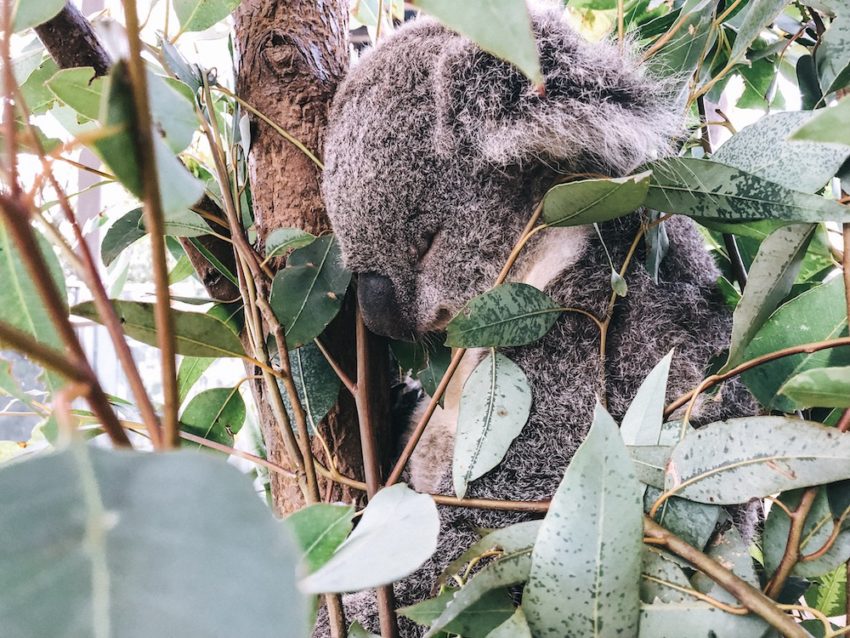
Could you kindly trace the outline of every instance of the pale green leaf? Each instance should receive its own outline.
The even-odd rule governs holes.
[[[16,32],[43,24],[58,14],[65,7],[65,0],[16,0],[12,10],[13,19],[12,26],[12,31]]]
[[[303,553],[303,560],[310,571],[314,571],[326,563],[352,530],[355,511],[353,506],[340,505],[324,503],[317,503],[297,511],[286,517],[285,524],[291,531]]]
[[[173,0],[173,6],[181,25],[181,31],[202,31],[212,26],[225,18],[240,5],[240,0]]]
[[[458,498],[464,498],[469,483],[485,474],[499,464],[513,441],[518,436],[528,419],[532,400],[531,390],[526,376],[522,369],[504,355],[493,351],[476,366],[464,384],[457,422],[453,460],[453,479],[455,492]]]
[[[740,60],[754,41],[758,38],[762,31],[772,23],[790,0],[757,0],[748,3],[744,6],[738,19],[739,26],[733,47],[729,56],[730,60]]]
[[[641,604],[639,638],[672,638],[717,636],[721,638],[762,638],[768,626],[761,618],[754,614],[742,615],[729,614],[709,604],[691,598],[690,600],[678,603]]]
[[[822,91],[825,96],[845,87],[850,79],[850,13],[846,13],[846,8],[831,21],[828,28],[821,38],[815,52],[815,61]]]
[[[486,592],[477,600],[458,614],[456,618],[446,625],[445,631],[438,634],[442,638],[446,636],[446,632],[461,635],[465,638],[487,638],[488,633],[512,616],[515,609],[509,592],[504,588],[498,588]],[[398,614],[421,625],[430,626],[444,611],[456,594],[456,590],[448,589],[436,597],[398,610]]]
[[[204,373],[216,359],[205,357],[195,357],[187,356],[182,359],[178,368],[177,377],[178,399],[178,405],[182,405],[191,389]]]
[[[651,174],[649,171],[621,178],[589,179],[557,185],[548,191],[544,197],[543,214],[545,222],[553,226],[572,226],[612,220],[632,212],[642,205],[647,195]]]
[[[784,383],[781,390],[783,394],[796,404],[807,408],[814,407],[836,407],[845,408],[850,407],[850,365],[841,367],[813,368],[796,375]]]
[[[850,146],[850,97],[845,97],[837,105],[820,110],[809,122],[799,128],[792,134],[790,139],[795,140],[828,143],[835,143]]]
[[[348,592],[377,587],[400,579],[416,570],[436,550],[439,521],[436,506],[430,496],[415,493],[402,483],[382,489],[371,499],[354,531],[324,566],[301,581],[301,590],[308,593]]]
[[[638,623],[643,520],[642,489],[634,475],[629,458],[616,424],[603,408],[597,404],[591,431],[574,456],[553,499],[537,539],[532,556],[532,567],[523,598],[523,607],[534,635],[539,637],[635,635]]]
[[[522,608],[517,608],[513,615],[509,619],[487,634],[487,638],[533,638]]]
[[[673,355],[672,349],[652,370],[643,381],[622,420],[620,430],[622,439],[627,446],[653,446],[660,443],[668,375]]]

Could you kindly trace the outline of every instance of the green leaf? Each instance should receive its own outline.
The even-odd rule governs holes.
[[[806,124],[802,126],[791,135],[790,139],[826,143],[835,143],[850,146],[850,128],[848,124],[850,120],[850,97],[845,97],[837,105],[817,111],[816,115]]]
[[[707,603],[700,602],[692,598],[687,601],[679,603],[641,605],[639,638],[672,638],[712,636],[742,638],[762,638],[767,627],[764,621],[754,614],[744,616],[727,613]]]
[[[65,350],[60,338],[23,261],[20,251],[13,238],[9,235],[6,223],[0,223],[0,279],[3,283],[0,287],[0,321],[26,333],[40,342],[61,352]],[[64,275],[51,246],[36,232],[35,236],[39,249],[47,267],[54,285],[63,300],[67,298]],[[64,378],[54,372],[46,372],[43,377],[48,390],[52,393],[64,384]]]
[[[155,454],[110,451],[77,445],[60,453],[40,456],[0,469],[0,592],[0,614],[6,636],[46,636],[61,635],[142,638],[153,636],[196,636],[221,637],[252,635],[302,637],[307,633],[306,603],[295,584],[296,550],[292,541],[255,494],[250,481],[220,459],[190,451]],[[23,495],[37,495],[39,507]]]
[[[518,523],[489,532],[473,544],[445,568],[440,579],[441,583],[445,582],[450,576],[460,573],[464,566],[472,560],[493,549],[500,549],[506,554],[512,554],[519,553],[524,550],[530,550],[536,540],[542,521],[538,520],[532,520]]]
[[[505,592],[504,588],[522,583],[528,578],[531,565],[531,551],[527,549],[516,553],[503,556],[498,560],[488,564],[474,575],[462,588],[456,591],[438,618],[431,623],[430,628],[422,638],[432,638],[442,631],[448,631],[453,622],[465,613],[469,613],[473,606],[480,603],[492,591]],[[514,607],[509,597],[498,606],[504,615],[496,622],[496,626],[514,613]]]
[[[365,509],[358,526],[327,563],[300,583],[301,590],[308,593],[348,592],[377,587],[400,579],[416,570],[436,550],[439,521],[436,506],[430,496],[415,493],[402,483],[379,490]]]
[[[750,45],[758,38],[762,31],[773,22],[790,0],[759,0],[747,3],[740,13],[740,25],[737,30],[737,34],[729,59],[736,61],[743,57]]]
[[[336,315],[340,308],[351,278],[351,273],[342,266],[338,243],[333,235],[326,235],[317,239],[310,245],[293,252],[287,261],[287,266],[276,274],[273,282],[270,303],[277,317],[285,329],[288,349],[296,348],[310,342],[319,335]]]
[[[208,357],[245,357],[242,345],[237,335],[222,321],[209,315],[172,309],[171,313],[176,337],[176,353],[185,356]],[[154,304],[150,303],[115,300],[111,300],[127,336],[152,346],[157,346],[157,335],[154,317]],[[74,306],[71,310],[72,314],[95,321],[100,322],[92,302],[85,302]]]
[[[288,251],[304,247],[310,245],[317,237],[305,231],[295,228],[280,228],[271,232],[267,238],[265,244],[265,250],[266,258],[281,256],[285,255]]]
[[[166,38],[159,37],[158,39],[162,52],[162,56],[165,69],[187,86],[193,95],[197,95],[203,84],[203,80],[196,64],[191,66],[176,46]]]
[[[717,37],[717,31],[712,25],[718,0],[689,0],[682,6],[680,14],[682,22],[676,33],[647,63],[653,73],[660,77],[673,77],[678,79],[680,86],[684,89],[703,57]]]
[[[217,442],[232,447],[234,442],[234,435],[242,428],[246,415],[246,406],[237,388],[215,388],[206,390],[198,394],[191,399],[183,411],[180,420],[182,430],[211,441]]]
[[[115,129],[115,133],[94,141],[94,148],[124,186],[136,197],[141,198],[143,194],[139,160],[132,131],[134,108],[126,63],[118,61],[111,69],[104,88],[107,97],[102,105],[100,120],[108,129]],[[190,208],[200,199],[204,191],[203,183],[191,175],[177,159],[158,133],[154,133],[153,137],[155,158],[163,210],[166,215],[180,214]]]
[[[545,336],[563,310],[550,297],[533,286],[521,283],[507,283],[496,287],[472,299],[451,321],[447,327],[446,345],[453,347],[500,347],[525,345]]]
[[[807,604],[817,609],[827,616],[832,617],[844,615],[845,611],[846,590],[847,584],[847,570],[845,566],[841,565],[831,572],[815,580],[814,584],[804,593]]]
[[[13,19],[12,22],[12,31],[17,32],[40,25],[54,17],[65,7],[65,0],[16,0],[12,10]]]
[[[647,376],[641,385],[625,414],[622,420],[620,430],[622,439],[626,445],[635,446],[651,446],[658,445],[660,441],[668,376],[673,354],[672,349],[653,369]]]
[[[810,193],[818,192],[832,179],[850,153],[850,149],[838,144],[791,141],[787,139],[790,134],[816,116],[811,112],[772,113],[743,129],[724,143],[713,156],[714,160],[773,182],[790,189]]]
[[[455,493],[459,499],[466,495],[468,483],[482,476],[500,463],[512,442],[518,436],[528,419],[532,400],[531,390],[526,376],[522,369],[504,355],[493,351],[476,366],[464,384],[457,421],[453,461],[453,480]]]
[[[447,370],[451,360],[451,349],[444,346],[440,339],[430,339],[423,342],[417,342],[391,341],[390,346],[400,366],[404,372],[419,380],[425,393],[432,397],[439,383]],[[443,405],[443,396],[439,405]]]
[[[835,530],[835,520],[828,501],[826,489],[819,487],[810,511],[806,519],[800,541],[800,552],[802,556],[815,553],[824,547]],[[764,526],[762,541],[765,570],[769,577],[776,571],[785,552],[791,524],[790,520],[780,506],[772,507]],[[797,561],[791,574],[805,578],[814,578],[826,575],[850,559],[850,531],[846,527],[836,535],[831,547],[822,555],[812,559]],[[779,500],[793,511],[799,506],[802,490],[793,490],[780,495]]]
[[[326,563],[352,530],[355,511],[353,506],[317,503],[290,514],[284,521],[291,531],[303,553],[303,560],[311,572],[316,570]]]
[[[173,5],[181,26],[181,32],[202,31],[214,25],[225,18],[239,6],[241,0],[174,0]]]
[[[143,212],[141,208],[136,208],[125,214],[114,222],[107,230],[101,243],[101,257],[105,266],[110,266],[126,248],[147,234],[142,223]]]
[[[651,175],[649,171],[621,178],[589,179],[557,185],[549,190],[544,197],[543,214],[545,222],[553,226],[572,226],[612,220],[632,212],[642,205],[647,196]]]
[[[828,28],[821,38],[815,52],[815,60],[821,87],[825,96],[837,90],[844,88],[850,80],[850,13],[841,12],[831,22]]]
[[[193,357],[189,356],[182,359],[179,366],[177,374],[178,405],[182,405],[191,389],[204,373],[216,359],[205,357]]]
[[[597,405],[589,434],[574,456],[554,497],[535,544],[530,575],[523,598],[523,608],[535,636],[585,636],[634,635],[637,630],[639,610],[639,589],[642,549],[643,510],[641,499],[642,489],[632,471],[632,465],[616,424],[603,408]]]
[[[328,363],[325,357],[314,343],[310,343],[302,347],[289,352],[290,364],[294,383],[302,406],[306,414],[307,422],[311,433],[317,431],[320,422],[336,404],[341,384],[340,380]],[[281,384],[281,390],[286,408],[290,415],[291,420],[294,424],[294,414],[291,407],[288,395]]]
[[[348,638],[380,638],[380,636],[369,632],[365,630],[359,622],[355,621],[349,626],[348,631]]]
[[[778,229],[762,242],[757,255],[748,272],[747,283],[733,315],[733,324],[729,354],[723,370],[728,370],[742,362],[746,347],[770,315],[789,293],[799,273],[808,248],[817,226],[812,224],[792,224]]]
[[[628,292],[628,286],[625,278],[616,271],[617,270],[611,269],[610,278],[611,287],[615,294],[620,297],[626,297]]]
[[[782,387],[782,394],[798,405],[806,407],[850,407],[850,366],[843,367],[813,368],[796,375],[787,381]]]
[[[161,128],[169,148],[175,153],[179,153],[191,144],[194,135],[200,124],[194,105],[194,97],[190,88],[178,80],[162,77],[153,73],[147,73],[149,102],[153,119]]]
[[[699,550],[704,547],[714,533],[718,523],[725,515],[723,509],[718,506],[694,502],[682,498],[671,497],[661,506],[654,520]],[[662,491],[653,487],[647,487],[644,499],[644,510],[648,514],[656,500],[661,496]]]
[[[45,83],[50,91],[60,100],[80,114],[89,119],[98,120],[105,79],[97,77],[93,67],[80,67],[60,70]]]
[[[748,546],[744,541],[736,527],[733,526],[714,537],[706,552],[708,556],[716,561],[734,573],[737,577],[754,587],[759,588],[760,584]],[[703,573],[697,571],[692,580],[695,588],[717,600],[733,605],[738,602],[734,595],[727,591]]]
[[[843,281],[839,277],[799,295],[779,308],[768,320],[746,348],[743,360],[750,360],[762,355],[797,345],[845,336],[847,332],[846,308]],[[750,390],[766,408],[790,412],[800,409],[799,405],[784,394],[784,384],[797,374],[816,368],[850,365],[850,348],[842,347],[784,357],[756,367],[743,374],[742,378]]]
[[[673,158],[654,162],[646,167],[652,169],[653,175],[646,203],[648,207],[664,212],[682,214],[697,218],[719,219],[729,221],[780,219],[791,222],[850,221],[847,207],[822,197],[789,189],[738,169],[707,160],[688,158]]]
[[[21,84],[20,90],[27,107],[31,115],[38,115],[47,112],[55,102],[55,97],[47,87],[47,82],[59,69],[57,65],[49,56],[30,74],[26,81]]]
[[[534,35],[532,31],[530,18],[525,3],[508,0],[481,0],[475,3],[461,2],[454,0],[411,0],[410,4],[433,16],[449,28],[474,41],[481,49],[513,64],[537,86],[543,86],[544,82]]]
[[[850,478],[850,435],[844,435],[835,429],[817,423],[784,417],[766,416],[741,418],[713,423],[687,435],[674,449],[667,470],[665,489],[675,490],[678,496],[703,503],[724,504],[737,504],[786,490]]]
[[[522,608],[517,608],[513,615],[507,620],[489,633],[486,638],[533,638]]]
[[[486,592],[475,602],[458,614],[456,618],[446,625],[444,633],[436,634],[442,637],[449,633],[461,635],[465,638],[486,638],[490,631],[494,629],[513,615],[514,607],[509,592],[502,587]],[[398,614],[424,626],[429,626],[440,616],[456,594],[456,590],[448,589],[436,597],[398,610]]]
[[[643,553],[643,558],[640,587],[640,597],[643,602],[650,603],[657,601],[665,603],[671,603],[686,602],[693,599],[681,591],[666,585],[667,583],[688,589],[692,588],[691,584],[679,564],[669,555],[650,546],[646,546]]]

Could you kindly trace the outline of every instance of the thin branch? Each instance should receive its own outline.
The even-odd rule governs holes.
[[[347,390],[354,396],[357,392],[357,386],[345,372],[332,355],[323,344],[318,337],[314,341],[317,347],[323,355],[328,363]]]
[[[647,517],[644,517],[644,532],[646,536],[662,541],[668,550],[686,560],[713,580],[738,599],[746,608],[760,616],[783,635],[789,638],[806,638],[809,634],[794,622],[793,618],[776,607],[775,603],[750,584],[742,580],[715,560],[685,542]]]
[[[33,362],[78,383],[88,384],[90,380],[86,370],[80,368],[62,353],[53,348],[41,343],[28,334],[0,321],[0,343],[13,349],[23,354]]]
[[[765,588],[765,594],[774,599],[779,596],[794,567],[800,559],[800,544],[806,520],[817,495],[818,487],[809,487],[803,493],[798,506],[793,512],[784,554],[776,571]]]
[[[179,407],[176,377],[176,350],[164,237],[165,233],[164,218],[155,157],[152,121],[148,99],[146,68],[142,56],[142,46],[136,0],[123,0],[130,53],[128,64],[134,107],[134,131],[143,191],[143,209],[146,228],[151,236],[152,267],[156,293],[155,318],[158,345],[161,355],[161,361],[164,404],[163,408],[164,446],[169,447],[179,446],[179,426],[177,412]]]

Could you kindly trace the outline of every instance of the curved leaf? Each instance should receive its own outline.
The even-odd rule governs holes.
[[[850,407],[850,366],[824,368],[813,368],[794,376],[784,383],[781,391],[785,396],[796,404],[807,408],[812,407],[838,407],[845,408]]]
[[[742,503],[782,491],[850,478],[850,436],[818,423],[783,417],[764,416],[734,419],[713,423],[687,435],[674,449],[667,470],[665,489],[675,489],[678,496],[703,503],[726,504]]]
[[[244,351],[238,336],[221,320],[209,315],[172,309],[171,312],[174,325],[177,354],[186,356],[207,357],[244,357]],[[152,346],[157,347],[157,336],[154,315],[154,307],[153,303],[111,300],[127,336]],[[74,306],[71,310],[72,314],[99,322],[99,318],[92,302],[85,302]]]
[[[13,21],[12,26],[12,31],[16,32],[37,26],[46,22],[58,14],[65,7],[65,0],[16,0],[12,8]]]
[[[522,605],[534,635],[541,637],[634,635],[637,631],[640,604],[638,590],[641,569],[643,516],[641,487],[633,473],[632,466],[615,422],[601,406],[597,405],[591,430],[573,458],[554,497],[537,539],[532,556],[532,566]]]
[[[668,376],[673,355],[672,349],[652,370],[643,381],[622,420],[620,428],[621,437],[627,446],[654,446],[659,444],[662,430]]]
[[[562,310],[550,297],[531,285],[520,283],[508,283],[496,287],[471,300],[451,321],[447,327],[446,345],[453,347],[500,347],[526,345],[545,335],[557,319]]]
[[[235,434],[242,428],[246,415],[246,406],[237,388],[212,388],[199,393],[190,400],[180,417],[181,429],[202,438],[229,446],[233,446]]]
[[[829,143],[835,143],[850,146],[850,129],[846,126],[850,118],[850,97],[845,97],[835,106],[819,110],[815,116],[791,135],[790,139]]]
[[[688,158],[674,158],[657,161],[645,166],[653,171],[652,180],[646,202],[647,206],[663,212],[681,214],[697,218],[718,219],[730,221],[777,219],[793,222],[850,221],[850,211],[847,207],[822,197],[789,189],[741,170],[708,160]]]
[[[285,518],[285,525],[289,527],[303,552],[303,559],[310,571],[314,571],[326,563],[352,530],[355,507],[324,503],[317,503],[296,511]]]
[[[248,479],[216,457],[186,451],[166,454],[140,454],[77,446],[57,454],[41,456],[0,469],[0,591],[0,616],[5,636],[50,636],[59,633],[68,636],[116,636],[136,638],[155,636],[198,636],[228,638],[246,634],[303,638],[307,629],[306,603],[295,586],[296,550],[288,535],[256,496]],[[38,494],[39,508],[21,494]]]
[[[819,44],[815,51],[815,60],[821,86],[824,96],[845,87],[850,79],[850,13],[839,12],[837,16],[830,22],[829,27],[820,39]]]
[[[311,244],[292,253],[288,259],[287,266],[276,274],[273,282],[270,303],[277,317],[284,327],[288,349],[297,348],[310,342],[319,335],[336,315],[340,308],[351,278],[351,273],[342,266],[338,244],[333,235],[326,235],[317,239]]]
[[[316,237],[308,232],[295,228],[278,228],[270,233],[265,242],[265,254],[267,258],[285,255],[289,251],[307,246],[315,241]]]
[[[415,571],[436,550],[439,521],[436,506],[430,496],[415,493],[402,483],[380,490],[368,504],[356,529],[324,566],[300,582],[300,589],[307,593],[348,592],[377,587],[395,581]]]
[[[530,550],[533,546],[538,534],[542,520],[533,520],[513,524],[504,528],[497,529],[485,535],[468,548],[463,554],[449,564],[444,570],[440,580],[444,583],[449,576],[459,573],[468,562],[490,550],[498,548],[506,554],[519,553],[523,550]]]
[[[526,376],[522,369],[504,355],[493,351],[476,366],[464,384],[458,416],[453,459],[453,473],[454,489],[458,498],[463,498],[466,493],[468,483],[482,476],[501,462],[514,439],[518,436],[528,419],[532,400],[531,390]]]
[[[489,633],[486,638],[533,638],[522,608],[517,608],[513,615],[507,620]]]
[[[762,638],[767,628],[766,622],[752,613],[744,616],[727,613],[708,603],[704,603],[691,598],[690,600],[678,603],[641,605],[639,638],[681,638],[685,636],[712,636],[742,638]]]
[[[647,172],[621,178],[589,179],[557,185],[550,189],[544,197],[543,213],[544,221],[553,226],[570,226],[587,224],[612,220],[632,212],[642,205],[647,196],[651,173]]]
[[[439,635],[442,638],[448,633],[461,635],[465,638],[487,638],[489,632],[511,617],[515,610],[510,592],[504,588],[498,588],[486,592],[477,600],[457,615],[444,629]],[[447,589],[436,597],[398,610],[398,614],[424,626],[430,626],[444,611],[455,595],[457,590]]]
[[[212,26],[225,18],[240,5],[240,0],[174,0],[173,5],[181,26],[181,31],[202,31]]]
[[[737,35],[731,52],[729,56],[730,60],[737,60],[743,57],[750,45],[758,38],[762,31],[772,23],[790,0],[761,0],[756,2],[751,2],[745,5],[738,17]]]

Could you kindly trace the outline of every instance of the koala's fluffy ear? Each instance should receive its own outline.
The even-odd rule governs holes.
[[[532,85],[515,67],[484,52],[465,38],[453,37],[441,56],[434,77],[437,114],[435,138],[440,155],[462,157],[499,166],[543,161],[569,171],[570,167],[594,167],[602,172],[623,173],[669,149],[671,140],[681,134],[681,117],[676,114],[679,109],[669,89],[640,70],[632,52],[612,43],[589,43],[571,29],[556,10],[534,10],[533,21],[545,79],[545,95],[539,96]]]

